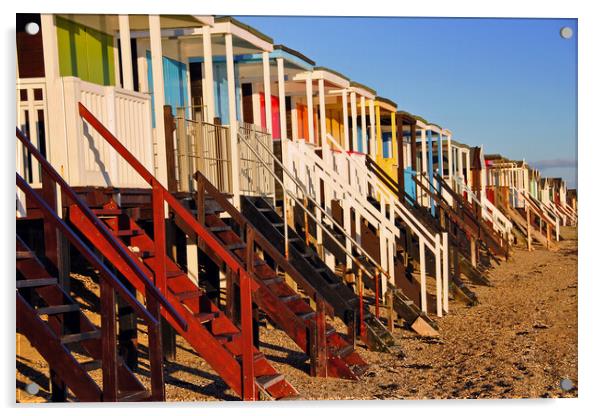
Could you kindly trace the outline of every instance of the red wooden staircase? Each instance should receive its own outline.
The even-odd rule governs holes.
[[[127,241],[146,269],[155,276],[155,284],[168,298],[178,312],[182,313],[189,325],[199,329],[179,332],[192,343],[198,342],[198,350],[214,367],[236,391],[240,391],[240,374],[237,370],[236,352],[242,353],[243,373],[250,377],[257,377],[256,383],[259,388],[269,390],[261,381],[264,374],[254,374],[252,350],[252,335],[245,337],[245,330],[251,331],[251,299],[304,351],[312,357],[312,368],[316,375],[356,379],[363,373],[367,365],[354,350],[353,346],[325,322],[326,313],[331,312],[324,300],[311,286],[243,216],[229,203],[224,195],[218,192],[213,195],[214,204],[205,205],[205,192],[201,190],[198,216],[199,221],[171,194],[159,182],[84,106],[79,104],[80,115],[153,187],[153,241],[116,205],[104,206],[98,213],[115,234]],[[204,291],[189,280],[174,262],[167,257],[165,243],[165,203],[181,229],[197,242],[199,246],[216,264],[224,266],[238,283],[241,296],[241,318],[242,336],[237,334],[235,325],[210,302]],[[283,278],[259,256],[257,252],[270,256],[281,270],[293,278],[316,305],[315,310],[288,285]],[[280,385],[287,382],[281,379],[276,383],[273,374],[267,383],[277,394],[290,395],[296,393],[292,387]],[[238,223],[245,236],[241,237],[220,218],[220,211],[227,211]],[[78,223],[84,235],[90,231],[84,220],[81,224],[75,209],[71,221]],[[231,357],[217,352],[222,342],[231,353]],[[257,370],[262,372],[266,364],[260,358]],[[97,235],[88,233],[88,238],[96,242]],[[112,257],[112,252],[105,252],[104,256]]]
[[[49,364],[53,384],[52,401],[65,401],[68,388],[79,401],[124,401],[165,400],[158,305],[165,305],[168,314],[173,314],[174,320],[185,325],[167,304],[165,299],[147,286],[148,298],[147,308],[141,305],[120,281],[80,238],[57,214],[53,202],[57,182],[67,198],[73,198],[80,203],[73,192],[26,138],[17,129],[17,136],[40,163],[43,169],[43,197],[33,190],[21,176],[16,175],[17,185],[27,197],[29,202],[35,204],[44,214],[44,244],[45,256],[55,269],[58,263],[52,249],[52,241],[60,232],[71,244],[100,274],[100,303],[101,327],[96,327],[81,311],[79,305],[58,283],[57,277],[50,274],[47,268],[26,245],[21,239],[17,236],[17,281],[16,286],[17,330],[25,336]],[[116,334],[115,299],[117,292],[146,324],[149,336],[150,391],[141,383],[117,354]],[[102,369],[102,388],[93,380],[87,372]],[[78,347],[78,353],[83,352],[90,360],[78,361],[72,353],[72,346]]]

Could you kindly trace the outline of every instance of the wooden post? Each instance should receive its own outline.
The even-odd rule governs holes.
[[[151,384],[151,390],[153,401],[165,401],[165,387],[163,367],[163,348],[162,341],[161,324],[159,323],[148,327],[149,357]],[[161,318],[159,302],[150,295],[147,299],[147,307],[151,315],[159,322]]]
[[[253,318],[251,288],[251,276],[254,272],[254,229],[247,225],[246,232],[246,271],[239,273],[240,301],[241,321],[242,343],[242,393],[243,399],[252,401],[256,400],[257,396],[255,385],[254,367]]]
[[[388,314],[388,329],[390,333],[393,333],[394,327],[394,315],[395,313],[393,305],[394,300],[393,297],[393,291],[389,289],[386,294],[387,298]]]
[[[473,267],[477,267],[477,246],[476,239],[474,236],[470,236],[470,245],[471,263]]]
[[[310,328],[310,345],[311,375],[315,377],[327,377],[327,347],[326,336],[325,307],[324,301],[320,296],[316,300],[316,318],[313,325]]]
[[[397,148],[398,152],[397,159],[398,193],[398,198],[401,203],[405,205],[404,191],[405,193],[405,182],[404,159],[403,126],[403,117],[400,113],[396,115],[397,120],[396,125],[397,123],[396,132]]]
[[[362,270],[360,269],[357,274],[356,280],[356,284],[357,292],[359,299],[359,311],[360,333],[360,338],[364,340],[366,335],[366,329],[364,321],[364,308],[363,289]]]
[[[107,282],[105,278],[100,278],[100,285],[101,319],[102,376],[103,394],[103,401],[113,402],[117,401],[118,386],[117,373],[117,354],[116,331],[115,294],[113,287]]]
[[[528,251],[532,251],[532,247],[531,222],[530,208],[527,204],[526,209],[527,229],[527,245]]]

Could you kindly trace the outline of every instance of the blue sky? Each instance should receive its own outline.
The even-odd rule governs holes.
[[[543,176],[563,176],[570,187],[576,187],[577,132],[577,19],[463,19],[429,18],[244,17],[238,19],[274,38],[274,42],[284,44],[303,53],[320,65],[337,70],[354,80],[375,88],[379,94],[397,102],[399,108],[423,116],[428,120],[451,129],[456,139],[471,145],[484,145],[486,153],[500,153],[510,158],[521,159],[541,168]],[[564,40],[559,33],[563,26],[572,27],[574,36]]]

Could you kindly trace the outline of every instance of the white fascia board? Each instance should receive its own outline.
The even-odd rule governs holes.
[[[367,99],[375,99],[376,95],[375,95],[361,87],[352,86],[350,89],[355,92],[361,96],[363,96]]]
[[[435,132],[439,134],[441,134],[441,129],[438,127],[434,125],[428,125],[427,128],[433,132]]]
[[[416,120],[416,125],[418,129],[426,129],[426,127],[427,127],[425,123],[420,120]]]
[[[212,16],[198,15],[194,15],[194,18],[200,22],[203,26],[213,26],[214,24],[214,17]]]
[[[338,87],[347,89],[350,85],[349,81],[337,75],[327,71],[321,70],[312,71],[312,79],[316,80],[323,79]]]
[[[260,38],[254,34],[240,27],[229,22],[223,22],[219,23],[215,23],[211,29],[211,34],[230,34],[248,42],[262,51],[271,52],[273,51],[273,45],[270,43]]]

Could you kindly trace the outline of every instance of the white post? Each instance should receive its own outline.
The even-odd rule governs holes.
[[[370,128],[370,154],[373,159],[376,160],[377,148],[376,142],[375,123],[375,113],[374,100],[370,98],[369,102],[369,106]]]
[[[436,285],[436,302],[437,316],[441,318],[443,314],[442,309],[442,284],[441,261],[441,253],[442,249],[441,240],[441,234],[435,234],[435,245]]]
[[[326,136],[327,132],[326,127],[326,115],[325,100],[324,79],[318,79],[319,95],[319,103],[320,125],[320,145],[324,147],[327,143]]]
[[[308,78],[306,80],[306,92],[307,106],[308,128],[308,139],[311,144],[316,144],[314,133],[313,107],[313,83],[311,78],[311,74],[308,74]]]
[[[272,126],[272,118],[271,95],[271,86],[270,71],[269,52],[263,50],[262,54],[263,72],[264,96],[265,107],[266,123],[266,129],[271,135],[273,131]]]
[[[233,55],[232,34],[228,32],[225,36],[226,62],[228,101],[228,108],[230,132],[231,166],[233,194],[233,202],[236,207],[240,207],[239,159],[238,133],[238,129],[236,117],[236,102],[235,85],[234,66]]]
[[[368,154],[367,147],[367,129],[366,114],[366,110],[365,106],[366,104],[364,95],[360,97],[361,117],[361,131],[362,149],[363,153]]]
[[[163,75],[163,61],[160,21],[160,15],[149,15],[149,28],[151,55],[152,64],[154,105],[155,119],[155,131],[157,147],[157,166],[156,168],[157,178],[163,186],[167,187],[167,153],[165,139],[165,128],[163,114],[163,109],[165,102]]]
[[[448,233],[443,231],[442,236],[442,247],[443,269],[443,311],[448,314],[449,311],[449,276],[448,239]]]
[[[448,160],[448,173],[450,182],[453,176],[453,162],[452,151],[451,134],[448,134],[447,139]]]
[[[299,129],[298,122],[297,97],[292,96],[294,97],[291,97],[291,120],[292,138],[293,142],[299,138],[298,127]]]
[[[347,90],[344,89],[342,92],[342,104],[343,116],[344,136],[343,134],[344,140],[344,148],[346,151],[350,150],[349,136],[348,115],[348,107],[347,94]]]
[[[428,164],[427,157],[426,129],[422,128],[421,131],[421,170],[422,174],[420,179],[425,185],[425,177],[427,174],[427,168]],[[423,206],[428,206],[429,199],[426,192],[423,190],[421,190],[421,196],[422,194],[421,202]]]
[[[212,123],[216,114],[215,111],[214,84],[212,54],[212,45],[210,27],[207,25],[203,27],[203,68],[205,83],[205,87],[203,90],[203,99],[205,106],[206,104],[208,122]]]
[[[356,151],[358,150],[358,145],[357,122],[357,103],[356,92],[352,91],[350,94],[351,116],[352,120],[351,119],[352,135],[353,150]]]
[[[48,124],[46,132],[47,142],[48,158],[50,162],[61,174],[65,180],[69,181],[74,172],[71,171],[67,149],[69,149],[67,138],[63,112],[64,106],[63,100],[62,85],[60,78],[58,55],[58,47],[55,17],[53,14],[41,14],[41,27],[43,43],[44,65],[46,84],[46,102]],[[78,167],[77,162],[73,166]]]
[[[123,89],[134,91],[133,73],[130,33],[129,15],[119,15],[119,28],[121,52],[121,59],[123,78]]]
[[[424,237],[419,236],[419,249],[420,271],[420,281],[421,303],[421,307],[422,311],[426,313],[428,312],[427,305],[426,276],[425,253],[425,248]]]
[[[287,134],[286,111],[285,85],[284,76],[284,63],[283,58],[276,58],[277,65],[278,79],[279,105],[280,112],[279,114],[280,128],[282,143],[288,138]]]

